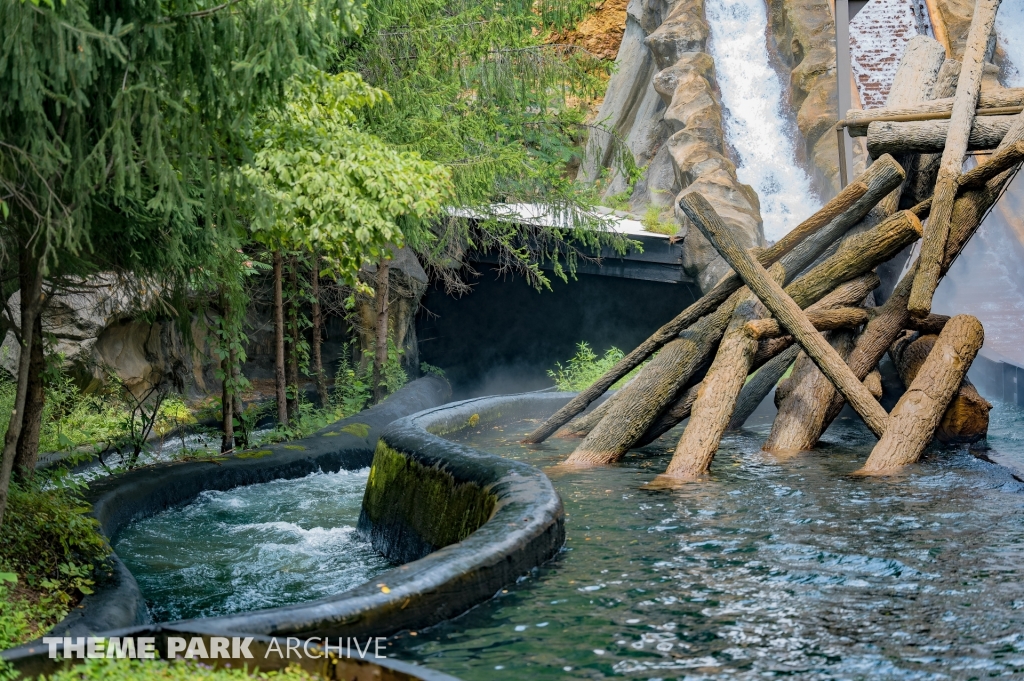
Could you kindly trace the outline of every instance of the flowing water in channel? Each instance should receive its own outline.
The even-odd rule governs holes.
[[[213,616],[279,606],[336,595],[366,581],[392,566],[354,532],[369,469],[331,473],[316,473],[300,479],[275,481],[228,490],[204,492],[193,502],[133,523],[118,535],[114,548],[138,581],[155,622],[187,618]]]
[[[996,30],[1000,44],[1003,48],[1010,63],[1005,85],[1009,87],[1024,87],[1024,0],[1002,0],[997,13]]]
[[[864,462],[874,440],[860,422],[837,421],[818,450],[784,462],[759,451],[770,423],[725,438],[708,480],[673,492],[647,492],[643,485],[665,469],[679,429],[615,466],[551,475],[566,507],[567,547],[554,562],[461,618],[429,630],[398,636],[388,653],[472,681],[498,679],[594,679],[614,677],[645,679],[763,678],[836,679],[957,679],[1024,675],[1024,487],[1003,468],[958,451],[937,451],[896,479],[864,479],[848,475]],[[555,440],[530,450],[516,443],[535,423],[517,423],[503,429],[483,429],[458,438],[471,446],[545,467],[562,460],[576,443]],[[998,404],[993,413],[991,452],[1024,465],[1024,411]]]
[[[714,60],[723,105],[727,140],[738,156],[737,174],[740,181],[752,186],[758,194],[766,239],[775,242],[820,207],[813,197],[810,178],[797,163],[793,127],[783,114],[784,100],[781,80],[771,65],[766,44],[767,12],[764,0],[708,0],[705,9],[711,33],[709,48]]]

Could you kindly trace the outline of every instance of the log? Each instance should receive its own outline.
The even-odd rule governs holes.
[[[799,346],[792,345],[764,364],[744,385],[737,400],[733,415],[728,425],[727,430],[737,430],[741,428],[769,393],[778,383],[787,370],[793,363],[799,352]]]
[[[878,276],[873,273],[868,273],[842,284],[834,290],[807,308],[808,312],[827,309],[860,301],[879,284]],[[637,442],[635,446],[643,446],[653,441],[682,421],[690,416],[690,411],[700,385],[688,385],[686,390],[668,409],[664,411]],[[792,345],[792,336],[771,339],[759,343],[752,362],[752,368],[757,369],[763,365],[774,361],[777,355],[787,353]],[[784,366],[771,384],[756,398],[756,402],[749,408],[751,413],[785,371]],[[746,410],[746,403],[755,399],[754,393],[748,391],[744,397],[745,386],[737,401],[738,405],[743,404]],[[786,366],[791,363],[798,347],[791,354]],[[769,374],[763,374],[760,379],[765,380]],[[813,272],[806,276],[814,277]],[[749,413],[742,418],[745,421]]]
[[[946,120],[914,122],[876,122],[868,125],[867,148],[870,155],[874,157],[884,154],[901,155],[911,153],[920,153],[927,154],[943,152],[952,121]],[[988,116],[975,119],[969,130],[964,151],[990,150],[996,148],[1005,136],[1016,116],[1010,115]]]
[[[767,312],[763,305],[752,296],[748,296],[737,308],[707,374],[701,384],[692,407],[690,419],[678,443],[665,475],[678,478],[691,479],[704,475],[708,470],[733,413],[736,402],[750,369],[758,345],[757,340],[746,332],[747,322],[763,317]]]
[[[858,338],[855,347],[848,360],[851,370],[859,377],[868,375],[902,331],[910,325],[910,317],[907,305],[917,266],[916,262],[898,284],[890,297],[870,320]],[[957,198],[952,216],[950,237],[943,265],[944,274],[979,227],[983,219],[1000,194],[1012,171],[1005,171],[989,178],[983,188],[966,191]],[[786,449],[809,449],[816,443],[828,426],[840,413],[844,402],[841,396],[832,389],[830,399],[819,403],[811,410],[803,415],[803,429],[789,431],[790,439],[776,444]],[[920,217],[927,216],[928,201],[914,208]],[[989,167],[991,160],[976,169],[983,170]],[[818,380],[828,385],[827,379],[819,375]],[[790,407],[784,403],[780,408],[780,412]]]
[[[932,195],[941,159],[941,153],[919,155],[915,156],[913,162],[906,169],[908,178],[904,185],[904,190],[908,203],[913,204]],[[947,58],[940,71],[933,89],[933,95],[934,99],[950,98],[950,102],[955,94],[961,68],[960,62]]]
[[[911,39],[905,49],[885,103],[889,107],[912,106],[935,98],[933,91],[946,58],[945,49],[933,39],[923,35],[918,35]],[[903,189],[910,177],[909,171],[906,180],[880,202],[879,207],[883,215],[887,216],[897,212]],[[913,155],[908,154],[897,157],[897,161],[906,169],[913,166]]]
[[[977,166],[960,177],[958,190],[980,188],[990,179],[1008,169],[1018,166],[1024,159],[1024,141],[1008,141],[1006,145],[1001,145],[998,151],[984,163]],[[1020,127],[1020,116],[1015,121],[1015,129]]]
[[[822,375],[814,363],[803,351],[795,361],[793,371],[788,379],[776,390],[776,404],[778,411],[767,439],[762,448],[766,451],[775,452],[791,452],[806,448],[786,445],[795,439],[793,434],[802,432],[807,413],[813,411],[822,399],[827,399],[834,388],[829,380],[818,380]],[[830,334],[829,341],[831,346],[841,358],[846,359],[853,347],[854,333],[847,331]]]
[[[932,299],[940,278],[943,260],[950,231],[951,219],[959,180],[978,101],[987,48],[994,25],[1000,0],[977,0],[962,61],[962,66],[932,203],[928,231],[923,238],[919,263],[908,305],[911,316],[924,317],[931,311]]]
[[[560,439],[572,439],[585,437],[593,428],[609,411],[614,401],[621,391],[612,395],[606,400],[592,410],[579,415],[557,431],[553,436]]]
[[[938,337],[931,351],[907,391],[896,404],[890,417],[890,425],[872,451],[862,471],[866,473],[878,473],[891,470],[917,461],[930,441],[984,340],[983,326],[974,316],[959,315],[952,318]]]
[[[825,206],[760,255],[759,262],[769,265],[785,257],[785,269],[794,275],[809,265],[830,245],[864,217],[878,201],[904,180],[905,172],[891,157],[883,156]],[[614,366],[593,384],[570,401],[524,439],[524,443],[540,443],[582,411],[613,385],[688,327],[720,306],[742,283],[734,274],[725,278],[709,292],[662,327]]]
[[[944,413],[935,434],[936,439],[945,444],[970,444],[986,438],[989,422],[989,415],[992,405],[980,395],[969,379],[965,376]],[[911,332],[905,334],[894,342],[889,351],[890,356],[905,386],[909,389],[939,337],[935,334],[920,334]]]
[[[680,207],[759,299],[790,333],[821,370],[834,384],[875,433],[880,437],[885,431],[888,415],[838,354],[812,326],[797,303],[778,284],[771,280],[764,268],[737,245],[710,204],[699,194],[687,194],[680,202]],[[900,215],[913,217],[910,213],[904,212]]]
[[[862,308],[850,307],[832,309],[815,310],[807,309],[806,314],[808,319],[817,331],[822,331],[858,327],[868,322],[868,311]],[[760,319],[748,323],[745,328],[746,333],[755,339],[759,340],[765,338],[781,336],[783,332],[777,320],[773,319]]]
[[[924,318],[917,319],[912,317],[908,323],[908,328],[921,332],[923,334],[938,335],[950,318],[949,316],[936,314],[933,313]]]
[[[747,293],[741,289],[732,294],[725,303],[664,346],[658,354],[619,394],[605,416],[589,433],[565,462],[571,465],[595,465],[617,462],[643,434],[661,411],[674,400],[688,380],[704,365],[716,348],[736,307]]]
[[[847,129],[851,137],[866,136],[868,127],[871,122],[884,121],[905,116],[924,114],[949,119],[955,97],[950,96],[911,106],[887,107],[872,109],[851,109],[847,111],[845,121]],[[981,92],[977,106],[981,110],[1015,107],[1024,105],[1024,88],[1007,88]]]

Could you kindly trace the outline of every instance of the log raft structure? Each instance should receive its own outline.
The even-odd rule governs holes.
[[[969,315],[942,316],[931,312],[933,291],[974,234],[1024,160],[1024,88],[980,91],[980,77],[998,0],[978,0],[963,64],[935,58],[930,49],[909,50],[899,69],[920,69],[913,61],[927,58],[935,78],[903,78],[913,91],[892,92],[887,109],[852,111],[839,123],[855,136],[866,136],[875,162],[831,201],[770,248],[743,250],[710,203],[696,191],[679,199],[679,209],[730,265],[732,272],[527,436],[524,443],[539,443],[551,436],[583,438],[564,465],[589,466],[618,462],[631,449],[650,442],[688,418],[667,470],[651,484],[669,486],[706,476],[724,433],[740,428],[773,387],[779,412],[764,449],[776,452],[811,449],[848,402],[878,439],[859,474],[886,475],[918,461],[931,442],[966,445],[986,437],[989,405],[965,377],[985,338],[981,322]],[[880,282],[874,270],[920,240],[922,254],[908,266],[885,303],[876,307],[871,292]],[[888,352],[907,389],[890,413],[882,407],[879,363]],[[595,409],[584,411],[629,372],[647,362],[635,377]],[[964,156],[972,149],[987,152],[979,166],[963,173]],[[926,181],[922,169],[942,154],[937,174]],[[792,377],[779,381],[792,367]]]

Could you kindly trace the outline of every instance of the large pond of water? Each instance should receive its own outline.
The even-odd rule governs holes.
[[[312,474],[300,479],[276,481],[223,491],[205,492],[189,503],[131,524],[118,535],[114,548],[136,578],[155,622],[222,615],[290,604],[339,594],[393,567],[354,531],[368,474],[369,469]]]
[[[400,635],[389,653],[470,680],[635,678],[642,679],[766,678],[833,679],[956,679],[1024,676],[1024,486],[1005,469],[961,451],[933,452],[898,478],[879,479],[850,476],[865,460],[875,439],[859,423],[848,420],[833,425],[820,449],[784,461],[760,451],[769,424],[726,437],[708,479],[676,491],[647,491],[644,486],[666,467],[679,429],[615,466],[570,472],[550,472],[567,510],[567,548],[552,564],[459,619],[425,631]],[[482,449],[544,467],[561,461],[576,443],[554,440],[529,450],[516,441],[536,424],[521,423],[460,434],[459,440]],[[1024,413],[997,404],[991,432],[992,457],[1024,463]]]

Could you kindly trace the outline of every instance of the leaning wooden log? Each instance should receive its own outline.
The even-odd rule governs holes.
[[[868,319],[868,311],[862,308],[850,307],[816,310],[806,310],[806,316],[816,330],[821,331],[858,327],[866,323]],[[778,337],[784,333],[777,320],[771,319],[758,319],[747,324],[746,331],[751,337],[758,340],[771,337]]]
[[[936,439],[946,444],[971,444],[983,439],[988,435],[989,415],[992,405],[980,395],[966,375],[943,415],[935,434]],[[897,339],[890,349],[889,353],[904,385],[909,388],[935,345],[938,336],[934,334],[921,334],[909,332]]]
[[[886,100],[886,106],[895,108],[916,105],[935,98],[933,90],[946,59],[945,49],[935,40],[924,35],[918,35],[911,39],[907,44],[896,72]],[[885,217],[897,212],[904,186],[911,179],[908,171],[906,180],[879,203],[879,208]],[[913,166],[915,155],[905,154],[895,157],[905,170]]]
[[[867,275],[866,280],[841,285],[833,300],[838,302],[843,296],[862,289],[866,282],[874,283],[875,275],[868,275],[871,269],[890,258],[920,236],[920,223],[911,215],[899,214],[864,232],[851,236],[830,256],[786,287],[785,292],[801,307],[809,306],[828,296],[837,282],[845,282]],[[574,463],[606,463],[616,461],[637,443],[650,437],[655,430],[659,436],[686,416],[676,416],[677,410],[669,408],[682,392],[692,383],[697,369],[712,356],[715,347],[709,346],[697,357],[686,356],[685,370],[677,374],[662,367],[660,354],[635,380],[641,379],[655,365],[660,374],[653,382],[645,385],[644,391],[629,399],[648,400],[646,405],[625,412],[634,420],[626,430],[611,411],[595,429],[579,447],[586,454]],[[714,337],[714,344],[720,339],[728,320],[719,318],[718,335]],[[663,417],[658,428],[654,428],[655,420],[667,413],[676,420],[668,424]],[[774,350],[775,354],[785,349],[792,340],[781,340]],[[762,356],[760,346],[755,361],[755,366],[774,355]],[[676,385],[668,385],[662,382],[675,379]],[[598,446],[611,448],[607,450],[593,449]],[[790,254],[778,264],[783,266]]]
[[[890,424],[872,451],[861,472],[876,474],[916,462],[933,437],[949,405],[960,386],[984,339],[984,333],[981,323],[971,315],[959,315],[952,318],[938,337],[931,351],[908,389],[895,406],[889,420]]]
[[[886,107],[871,109],[852,109],[847,111],[844,121],[851,137],[865,136],[870,122],[887,121],[915,115],[925,115],[934,116],[936,120],[949,119],[955,97],[951,96],[912,106]],[[1007,88],[981,92],[975,113],[979,110],[1003,109],[1024,106],[1024,88]]]
[[[619,395],[621,391],[612,395],[606,400],[592,410],[579,415],[563,426],[553,435],[557,438],[564,439],[583,438],[606,416],[614,401]]]
[[[799,346],[792,345],[781,353],[764,364],[744,385],[736,402],[736,406],[727,428],[729,430],[736,430],[742,427],[764,399],[779,382],[787,370],[793,363],[799,352]]]
[[[878,363],[894,341],[910,323],[910,315],[907,306],[917,267],[916,263],[904,276],[884,305],[874,314],[857,340],[856,345],[848,360],[851,370],[859,377],[865,377]],[[957,198],[952,216],[950,236],[943,265],[944,274],[979,227],[983,219],[1000,194],[1011,173],[1008,169],[991,177],[987,172],[997,167],[994,158],[978,167],[976,177],[989,177],[983,188],[965,191]],[[816,443],[828,426],[840,414],[844,401],[834,389],[829,392],[830,383],[820,374],[816,379],[826,385],[826,391],[831,395],[830,399],[818,402],[811,411],[803,411],[796,399],[791,405],[788,401],[780,405],[780,413],[789,409],[802,410],[802,428],[788,430],[788,439],[774,444],[783,449],[809,449]],[[914,208],[920,218],[926,217],[929,202],[923,202]]]
[[[612,463],[619,460],[643,434],[661,411],[675,399],[684,385],[712,355],[722,336],[736,306],[746,296],[746,290],[740,289],[732,294],[723,305],[680,334],[678,338],[667,344],[630,383],[622,389],[606,415],[590,432],[565,462],[571,465],[594,465]]]
[[[902,182],[905,176],[902,168],[889,156],[883,156],[831,201],[778,242],[758,255],[760,263],[769,265],[785,257],[783,265],[791,275],[795,275],[812,263],[824,250],[856,224],[887,194]],[[692,304],[617,363],[593,384],[570,401],[524,439],[524,443],[540,443],[606,392],[609,388],[703,316],[709,314],[725,301],[742,283],[735,275],[729,275],[699,300]]]
[[[911,205],[931,196],[933,192],[941,160],[941,153],[936,154],[921,154],[912,156],[912,161],[906,169],[908,179],[904,182],[903,190],[907,203]],[[933,88],[934,99],[950,98],[950,103],[955,94],[961,68],[960,62],[951,59],[947,59],[940,70]]]
[[[923,239],[918,267],[908,306],[911,316],[922,317],[930,313],[933,295],[940,279],[943,260],[950,231],[951,218],[964,159],[979,97],[986,54],[1000,0],[977,0],[962,61],[962,66],[930,213],[928,230]]]
[[[689,421],[679,441],[665,474],[672,477],[691,479],[706,474],[733,413],[736,402],[750,369],[758,344],[746,331],[746,323],[761,318],[768,312],[752,295],[738,306],[693,404]]]
[[[681,200],[680,207],[759,299],[790,333],[801,347],[837,388],[877,435],[881,436],[885,431],[888,415],[838,354],[813,327],[797,304],[780,286],[770,279],[763,267],[738,246],[710,204],[699,194],[688,194]],[[903,216],[911,215],[904,211]]]
[[[943,151],[952,124],[949,120],[909,122],[876,122],[869,125],[867,139],[867,147],[869,154],[873,157],[883,154],[902,155],[911,153],[924,154],[938,153]],[[966,139],[965,151],[990,150],[996,148],[1005,136],[1016,116],[1010,115],[978,118],[974,120]]]
[[[908,323],[908,328],[924,334],[936,335],[941,332],[945,325],[949,320],[950,316],[935,314],[934,313],[922,318],[911,318]]]
[[[999,150],[984,163],[961,175],[959,182],[959,190],[978,188],[982,187],[988,180],[1008,169],[1018,166],[1024,159],[1024,141],[1005,140],[1006,144],[1000,146]],[[1018,130],[1022,129],[1021,123],[1024,118],[1017,117],[1012,131],[1008,131],[1008,135],[1015,135]]]
[[[828,399],[835,389],[829,380],[819,380],[822,376],[820,371],[805,353],[800,353],[795,362],[793,371],[790,376],[779,388],[776,393],[776,406],[778,410],[768,437],[762,448],[766,451],[779,453],[797,451],[805,448],[787,446],[787,443],[795,439],[794,434],[802,432],[804,428],[804,421],[823,399]],[[845,361],[853,347],[854,333],[847,331],[829,335],[829,343]]]

